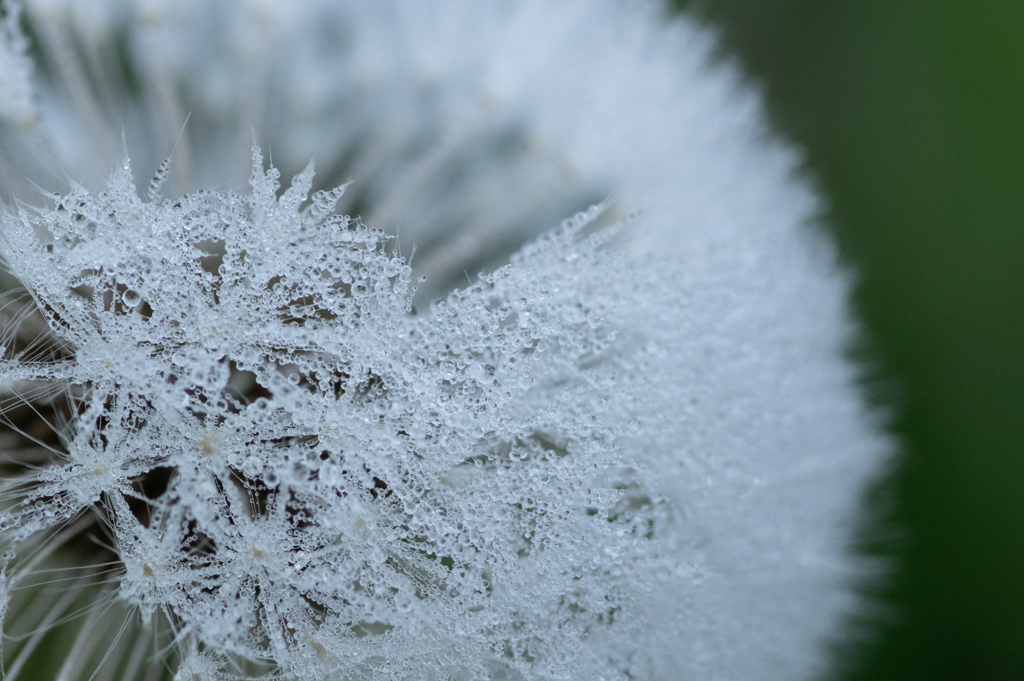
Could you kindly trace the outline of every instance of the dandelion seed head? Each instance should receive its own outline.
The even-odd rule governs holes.
[[[756,98],[741,87],[734,68],[713,63],[708,33],[650,3],[580,2],[435,3],[103,2],[26,2],[41,68],[0,67],[0,95],[34,73],[38,124],[0,128],[0,143],[15,151],[0,166],[0,187],[19,200],[0,212],[0,246],[7,267],[29,296],[7,298],[2,413],[12,430],[11,479],[0,504],[2,540],[16,556],[0,577],[25,592],[63,552],[83,556],[63,573],[73,588],[8,621],[11,641],[79,597],[96,601],[63,666],[88,678],[94,668],[127,677],[165,658],[177,665],[176,678],[444,679],[808,678],[822,669],[821,637],[838,635],[860,568],[847,551],[858,490],[888,450],[854,387],[858,372],[841,358],[853,331],[845,309],[846,283],[826,242],[812,230],[818,199],[796,175],[797,155],[767,134]],[[28,54],[18,24],[7,22],[0,57]],[[14,421],[16,412],[50,427],[30,432]],[[155,648],[134,631],[157,631]],[[107,648],[87,644],[118,635]]]

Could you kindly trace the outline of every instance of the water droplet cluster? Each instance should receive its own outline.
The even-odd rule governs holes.
[[[142,201],[126,161],[96,195],[77,185],[46,208],[21,207],[1,217],[4,257],[30,292],[64,354],[44,361],[11,354],[0,370],[4,384],[51,382],[75,396],[76,411],[62,431],[67,454],[28,478],[18,502],[0,511],[9,544],[30,540],[90,511],[103,516],[120,563],[118,594],[146,615],[167,614],[202,658],[224,675],[228,658],[262,661],[299,678],[418,678],[428,668],[445,678],[621,678],[630,665],[599,643],[625,639],[637,624],[630,605],[647,584],[641,564],[658,556],[657,526],[668,505],[645,486],[644,465],[620,446],[635,426],[627,414],[634,383],[619,381],[627,333],[606,321],[631,303],[628,291],[606,286],[610,278],[641,283],[642,277],[606,247],[615,230],[586,234],[601,208],[577,215],[515,256],[511,264],[432,304],[429,314],[412,315],[413,273],[404,260],[389,252],[383,232],[334,212],[343,189],[312,193],[312,163],[280,194],[279,174],[254,146],[250,194],[202,191],[175,199],[160,199],[164,165]],[[163,485],[139,484],[160,475]]]

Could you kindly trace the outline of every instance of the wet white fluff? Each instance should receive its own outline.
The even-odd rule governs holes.
[[[849,550],[858,493],[888,448],[867,415],[844,352],[852,333],[845,306],[848,283],[815,228],[817,199],[795,175],[796,155],[766,134],[759,105],[730,67],[712,64],[709,34],[651,4],[598,0],[478,2],[89,2],[33,0],[26,9],[44,68],[0,60],[0,95],[24,80],[25,105],[0,128],[0,187],[19,199],[0,214],[0,243],[7,267],[32,296],[29,307],[7,306],[11,322],[0,372],[8,407],[58,398],[69,404],[60,447],[7,482],[0,518],[9,564],[0,575],[10,594],[88,514],[101,516],[117,562],[65,664],[69,674],[114,676],[161,663],[102,658],[128,612],[132,629],[169,621],[182,680],[265,674],[304,679],[801,679],[821,671],[826,644],[856,603],[851,590],[859,569]],[[15,24],[0,39],[0,57],[26,54]],[[159,473],[169,482],[153,497],[141,483]],[[11,611],[8,637],[32,627]],[[25,341],[33,308],[42,331]]]
[[[10,8],[5,8],[0,19],[0,118],[23,125],[29,125],[34,117],[31,87],[31,62],[26,53],[28,42],[22,33],[20,27],[20,6],[15,5]]]

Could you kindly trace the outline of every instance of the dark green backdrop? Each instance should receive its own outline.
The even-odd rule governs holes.
[[[806,149],[808,166],[821,184],[831,206],[830,222],[846,256],[862,274],[856,302],[869,331],[879,369],[873,385],[876,398],[896,408],[895,430],[905,448],[897,471],[869,503],[880,520],[865,532],[866,549],[898,556],[899,573],[881,596],[896,607],[895,616],[874,622],[875,637],[839,663],[838,680],[1024,680],[1024,264],[1024,0],[683,0],[688,10],[704,17],[723,34],[725,53],[736,55],[766,94],[776,125]]]

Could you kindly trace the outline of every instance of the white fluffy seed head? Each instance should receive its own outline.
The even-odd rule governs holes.
[[[400,679],[698,679],[807,678],[822,669],[822,641],[838,633],[860,568],[847,552],[857,493],[886,450],[855,389],[856,370],[841,359],[851,333],[845,310],[846,281],[813,225],[817,199],[794,174],[795,154],[765,135],[757,103],[729,68],[711,65],[707,33],[648,4],[594,1],[409,4],[337,2],[104,2],[85,15],[74,1],[27,2],[42,60],[39,123],[32,132],[0,128],[0,138],[39,188],[52,180],[32,163],[62,168],[74,181],[35,202],[5,159],[2,188],[25,199],[0,214],[0,243],[7,266],[31,295],[31,305],[11,306],[0,380],[10,394],[6,409],[58,400],[58,437],[39,454],[25,433],[7,457],[21,467],[0,508],[4,544],[17,550],[10,581],[27,580],[38,546],[62,547],[98,516],[110,546],[75,579],[93,585],[102,560],[115,565],[116,597],[148,622],[168,622],[184,679],[276,674],[289,678]],[[111,667],[81,645],[69,654],[68,668],[142,669],[143,662]],[[8,625],[13,635],[30,627],[22,616]],[[153,180],[136,184],[131,171],[141,167]]]

